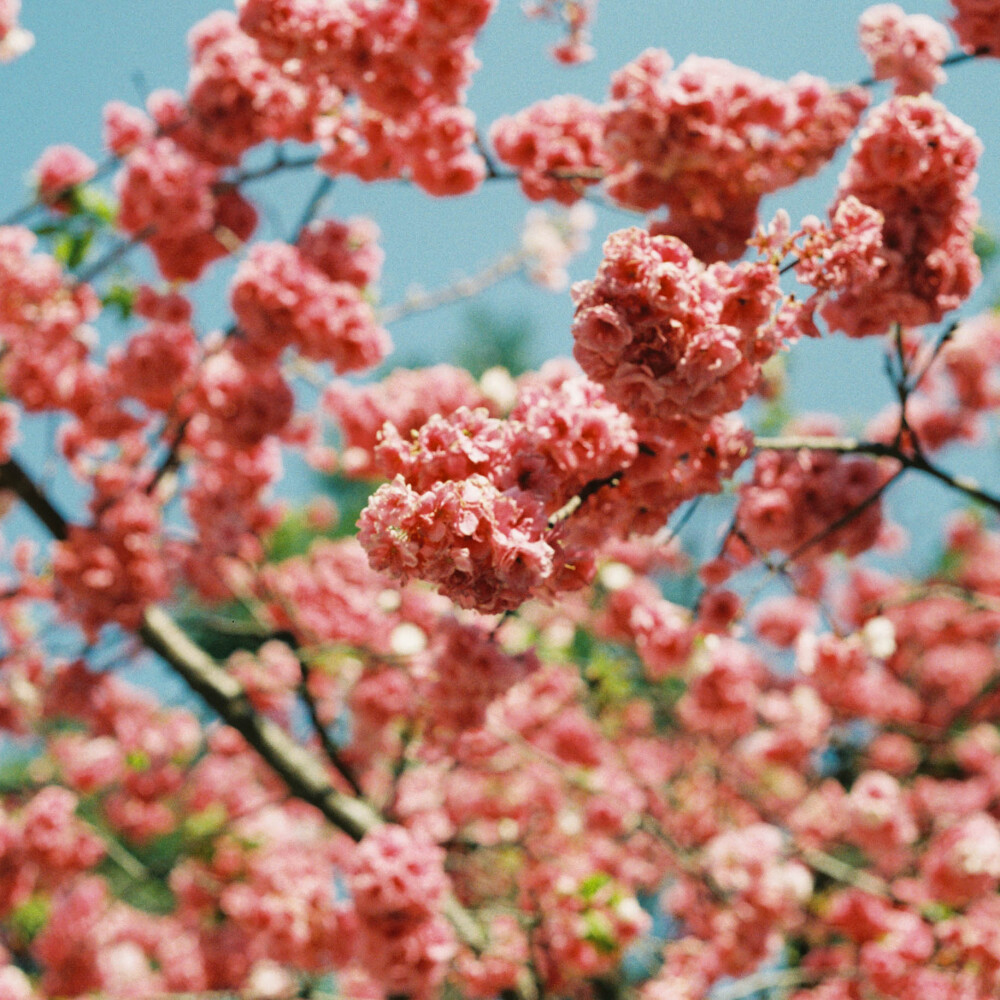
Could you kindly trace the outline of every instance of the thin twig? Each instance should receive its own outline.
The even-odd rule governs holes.
[[[433,292],[417,291],[408,294],[402,302],[384,307],[377,311],[377,318],[380,323],[387,325],[417,313],[428,311],[474,296],[523,269],[526,257],[522,252],[506,254],[478,274],[460,279],[452,284]]]
[[[893,459],[901,463],[905,468],[922,472],[937,479],[949,488],[1000,512],[1000,497],[985,490],[971,477],[953,474],[934,465],[922,454],[914,454],[905,450],[901,446],[848,437],[791,436],[787,437],[758,437],[754,443],[757,450],[805,450],[830,451],[845,454],[867,455]]]
[[[320,716],[317,702],[309,687],[309,669],[304,659],[299,656],[301,682],[299,686],[299,693],[306,707],[311,724],[319,739],[325,755],[331,764],[348,784],[356,796],[360,798],[364,797],[363,791],[354,774],[344,761],[337,746],[331,738],[325,724]]]

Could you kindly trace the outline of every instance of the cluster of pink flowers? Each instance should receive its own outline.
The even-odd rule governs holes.
[[[777,265],[789,252],[795,256],[794,270],[798,281],[815,289],[803,303],[790,300],[783,304],[778,323],[787,325],[789,338],[797,332],[812,336],[819,336],[814,317],[816,309],[836,294],[856,292],[877,278],[886,260],[881,256],[883,218],[880,212],[863,204],[852,195],[839,201],[832,212],[829,226],[812,215],[803,220],[798,231],[791,232],[787,214],[780,210],[765,232],[761,230],[749,243],[767,255]]]
[[[703,260],[730,259],[740,256],[756,221],[756,209],[761,197],[817,172],[850,135],[869,99],[860,87],[837,91],[820,79],[801,74],[786,83],[771,80],[722,60],[691,56],[671,72],[671,59],[661,50],[649,50],[613,75],[605,128],[605,148],[613,163],[606,180],[609,195],[621,204],[647,211],[667,206],[670,215],[662,231],[682,237]]]
[[[175,546],[185,577],[205,601],[223,601],[233,596],[227,569],[232,560],[256,566],[264,556],[263,541],[281,520],[282,509],[268,499],[268,490],[280,476],[282,469],[281,451],[273,437],[263,439],[250,448],[238,444],[239,436],[226,431],[221,438],[211,436],[211,431],[199,440],[196,424],[189,435],[197,447],[198,458],[192,465],[191,480],[184,497],[186,511],[196,534],[196,539],[191,545]],[[283,415],[268,407],[267,399],[253,405],[250,412],[266,420]],[[255,439],[264,428],[240,416],[237,421],[242,432]]]
[[[90,333],[87,325],[100,311],[95,293],[88,284],[70,284],[54,257],[32,252],[37,242],[35,235],[23,227],[2,227],[0,233],[0,327],[5,349],[2,366],[5,391],[27,411],[51,409],[74,410],[74,397],[78,385],[92,369],[88,365]]]
[[[0,0],[0,62],[8,62],[22,55],[34,45],[34,37],[31,32],[23,28],[18,21],[21,5],[20,0]]]
[[[290,345],[306,358],[331,362],[338,374],[372,368],[389,352],[390,344],[387,332],[377,324],[373,312],[355,284],[318,267],[314,261],[320,261],[336,275],[337,258],[324,259],[323,254],[329,252],[314,235],[303,250],[285,243],[256,243],[237,271],[230,290],[230,301],[241,332],[236,350],[243,360],[256,366],[273,362]]]
[[[461,480],[436,482],[428,490],[417,492],[400,476],[374,493],[359,520],[359,539],[373,567],[406,581],[413,575],[433,583],[457,604],[489,614],[516,608],[536,593],[556,574],[556,552],[546,539],[547,526],[542,507],[529,496],[514,496],[501,490],[485,476],[475,474]]]
[[[306,260],[335,282],[346,282],[362,290],[377,283],[385,255],[378,242],[380,235],[378,227],[368,218],[361,216],[343,222],[333,219],[316,219],[304,228],[297,240],[298,249]]]
[[[333,85],[262,59],[257,43],[240,29],[235,13],[219,10],[198,23],[189,32],[191,64],[186,97],[187,120],[170,136],[201,159],[221,165],[237,164],[244,152],[269,139],[311,142],[315,138],[317,118],[339,106],[341,94]]]
[[[588,185],[604,180],[608,195],[621,205],[649,212],[666,206],[670,217],[654,223],[654,232],[679,236],[705,261],[739,258],[756,223],[758,205],[763,195],[787,186],[818,171],[845,142],[868,102],[861,87],[837,92],[822,81],[802,74],[784,85],[721,60],[692,57],[672,72],[668,54],[650,49],[613,75],[609,102],[600,107],[573,96],[555,97],[495,122],[490,136],[500,158],[518,170],[522,190],[534,200],[552,197],[567,205],[582,197]]]
[[[946,79],[941,64],[950,51],[950,40],[946,27],[927,15],[906,15],[902,8],[892,2],[871,7],[862,14],[859,23],[859,39],[862,50],[870,61],[876,80],[894,80],[894,92],[898,95],[915,95],[931,91]]]
[[[977,52],[981,50],[992,56],[1000,56],[1000,23],[997,18],[1000,13],[996,0],[952,0],[951,4],[955,12],[950,22],[962,46],[967,50]]]
[[[116,395],[132,397],[142,402],[149,410],[167,412],[175,406],[186,389],[192,385],[199,356],[199,350],[195,331],[188,322],[153,321],[149,326],[133,335],[124,346],[108,351],[108,374]]]
[[[259,584],[262,599],[277,627],[287,629],[307,643],[343,644],[367,649],[382,657],[391,656],[393,649],[393,635],[401,625],[415,626],[428,635],[433,629],[438,618],[448,604],[424,591],[395,588],[370,567],[364,552],[354,539],[314,544],[307,557],[294,558],[262,569]]]
[[[424,686],[426,727],[434,742],[446,744],[466,731],[478,729],[484,724],[488,707],[540,664],[533,650],[521,656],[511,656],[483,630],[473,625],[465,625],[453,619],[443,617],[435,626],[427,656],[427,675]]]
[[[569,545],[562,526],[549,520],[588,484],[615,476],[637,456],[636,436],[631,421],[608,400],[597,385],[581,377],[556,377],[556,382],[527,382],[508,420],[489,417],[487,410],[460,408],[449,417],[433,417],[407,442],[388,424],[376,454],[384,472],[397,478],[377,491],[361,516],[359,538],[375,568],[390,571],[405,580],[415,576],[434,582],[459,605],[490,613],[513,609],[532,596],[581,586],[593,568],[593,558],[585,549]]]
[[[106,484],[95,482],[96,492],[91,504],[95,519],[92,526],[71,525],[67,541],[58,543],[53,556],[53,568],[60,607],[69,619],[78,622],[88,635],[95,637],[103,624],[115,622],[128,629],[138,629],[145,607],[166,597],[170,590],[169,575],[159,543],[160,515],[158,503],[132,484],[113,481]]]
[[[175,280],[197,280],[210,262],[230,253],[236,243],[248,239],[257,225],[256,212],[236,189],[218,187],[219,169],[197,158],[167,135],[144,141],[129,153],[116,181],[119,204],[118,226],[149,246],[164,277]],[[184,112],[181,106],[176,112],[183,117]]]
[[[33,170],[38,196],[42,201],[57,208],[74,187],[85,183],[94,177],[97,167],[93,160],[75,147],[68,145],[57,145],[48,148],[37,161]]]
[[[776,550],[789,554],[808,545],[803,557],[812,558],[838,550],[853,556],[870,548],[878,542],[883,520],[877,493],[887,477],[874,460],[860,457],[845,457],[829,452],[803,450],[796,452],[763,451],[755,458],[753,479],[739,488],[738,528],[757,553],[767,553]]]
[[[472,409],[490,407],[490,402],[468,373],[449,365],[442,364],[425,369],[396,369],[381,381],[359,386],[343,380],[335,380],[324,391],[322,408],[335,419],[342,441],[340,464],[346,475],[371,478],[379,474],[374,453],[380,432],[387,421],[405,441],[436,413],[446,417],[462,407]]]
[[[702,427],[718,415],[737,409],[758,386],[761,365],[780,347],[780,333],[771,320],[780,295],[777,268],[767,263],[728,265],[720,262],[706,267],[683,241],[633,228],[613,233],[605,243],[603,259],[595,279],[575,285],[574,354],[588,376],[604,386],[609,398],[651,430],[681,420]]]
[[[971,195],[977,179],[975,169],[981,146],[973,130],[929,96],[894,98],[872,111],[854,145],[850,161],[840,179],[837,204],[852,196],[883,214],[882,255],[885,262],[874,280],[840,293],[825,306],[823,314],[829,325],[854,337],[883,333],[894,323],[913,327],[936,322],[966,299],[980,279],[980,264],[972,248],[973,229],[978,215],[978,204]]]
[[[579,97],[566,95],[539,102],[511,116],[498,118],[491,127],[490,139],[499,157],[518,171],[520,185],[525,195],[532,200],[554,199],[565,205],[571,205],[580,199],[588,186],[599,182],[608,163],[604,148],[604,116],[601,108]]]
[[[485,163],[472,149],[476,140],[472,115],[461,106],[475,63],[470,44],[493,10],[493,0],[465,0],[460,4],[423,0],[417,4],[376,7],[355,0],[332,8],[273,0],[244,0],[239,10],[239,26],[259,45],[262,56],[283,70],[293,61],[302,79],[322,82],[357,100],[341,107],[334,118],[323,124],[321,168],[335,174],[349,171],[365,179],[395,177],[408,170],[416,184],[435,195],[452,195],[473,190],[485,177]]]
[[[434,844],[412,834],[402,826],[384,825],[367,834],[351,857],[348,874],[351,893],[359,920],[358,932],[361,961],[367,970],[382,986],[388,995],[408,995],[419,999],[431,997],[444,979],[448,963],[456,949],[453,930],[440,912],[449,886],[443,868],[444,852]]]

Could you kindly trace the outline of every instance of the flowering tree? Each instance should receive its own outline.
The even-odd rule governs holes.
[[[0,816],[0,998],[128,996],[579,998],[869,1000],[885,997],[987,1000],[1000,994],[1000,493],[953,469],[948,444],[979,441],[1000,401],[1000,318],[954,316],[979,282],[976,132],[930,95],[946,66],[1000,55],[1000,2],[954,0],[950,27],[885,3],[864,13],[859,33],[874,79],[843,88],[804,74],[779,82],[721,60],[645,51],[613,75],[603,104],[563,95],[478,126],[463,100],[476,65],[472,47],[496,0],[241,0],[192,27],[187,92],[154,91],[144,110],[116,101],[105,108],[103,164],[66,145],[46,149],[35,166],[33,199],[0,226],[0,494],[11,519],[30,513],[38,529],[9,540],[0,605],[0,721],[8,754]],[[387,325],[520,270],[557,290],[594,217],[592,199],[632,212],[632,225],[607,234],[597,273],[572,287],[574,357],[516,377],[494,368],[478,379],[452,365],[371,375],[392,351]],[[557,201],[560,213],[528,212],[522,248],[483,274],[395,306],[378,304],[379,235],[371,220],[324,215],[326,192],[344,174],[372,183],[400,179],[442,199],[515,182],[531,202]],[[824,414],[785,414],[781,402],[783,359],[799,340],[881,337],[896,402],[853,436]],[[883,496],[902,478],[940,482],[961,504],[941,528],[940,558],[930,571],[906,566],[906,541],[883,509]],[[290,450],[366,493],[356,526],[322,496],[292,516],[271,496]],[[250,185],[291,170],[316,172],[317,184],[289,241],[259,241]],[[816,173],[844,147],[850,151],[824,217],[760,216],[761,199]],[[235,259],[226,329],[201,329],[189,293],[224,258]],[[560,62],[587,60],[592,3],[548,0],[529,12],[565,23]],[[163,704],[107,662],[155,660],[190,689],[186,704]],[[721,494],[715,551],[692,563],[680,541],[703,496]],[[48,427],[67,483],[58,496],[26,459]],[[15,0],[0,0],[0,59],[31,47]],[[291,516],[313,542],[292,555],[278,551]],[[676,579],[697,583],[692,600],[667,600]],[[892,81],[893,95],[876,104],[875,81]],[[321,385],[316,408],[302,385]]]

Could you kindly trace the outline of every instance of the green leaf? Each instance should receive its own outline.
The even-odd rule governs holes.
[[[133,312],[136,295],[136,290],[133,286],[117,283],[111,286],[104,294],[101,299],[103,307],[115,309],[123,321],[130,318]]]
[[[88,229],[79,233],[66,232],[56,240],[53,253],[56,259],[68,269],[72,270],[80,266],[85,259],[94,237],[94,230]]]
[[[594,945],[598,951],[606,954],[615,953],[618,949],[618,943],[614,935],[613,925],[607,915],[601,911],[590,911],[583,917],[586,930],[584,939]]]
[[[51,908],[49,900],[44,896],[35,894],[12,912],[9,918],[17,937],[27,942],[31,941],[44,927],[48,920]]]
[[[184,836],[189,839],[198,840],[206,839],[217,834],[225,827],[228,817],[226,808],[220,803],[211,803],[204,809],[187,817],[184,822],[183,827]]]
[[[104,225],[110,226],[114,222],[117,211],[117,205],[109,194],[97,187],[91,186],[86,186],[73,190],[73,206],[80,213]]]
[[[580,885],[580,894],[583,899],[588,900],[592,900],[600,890],[611,881],[611,876],[604,872],[595,872],[584,880]]]

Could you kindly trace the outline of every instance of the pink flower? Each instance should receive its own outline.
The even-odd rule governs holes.
[[[945,26],[926,15],[906,15],[901,7],[893,3],[874,5],[862,14],[859,23],[860,43],[873,68],[875,78],[879,80],[894,79],[894,92],[898,95],[914,95],[924,92],[930,92],[946,78],[940,66],[950,49],[950,40]]]
[[[988,55],[996,56],[1000,54],[1000,4],[995,0],[952,0],[952,6],[956,11],[950,22],[961,44],[967,51],[978,51],[983,48]]]
[[[155,125],[144,112],[121,101],[110,101],[103,108],[104,128],[104,144],[110,152],[117,156],[125,156],[138,147],[152,140],[155,134]]]
[[[611,101],[605,112],[605,150],[612,162],[606,181],[609,195],[622,204],[645,211],[667,206],[670,216],[657,232],[679,236],[705,261],[739,258],[753,230],[760,197],[815,173],[848,137],[868,99],[860,87],[838,92],[819,79],[801,74],[786,83],[768,79],[720,59],[691,56],[673,71],[666,52],[649,50],[612,76]]]
[[[517,170],[521,187],[527,197],[535,201],[552,198],[568,206],[582,198],[587,186],[598,182],[607,162],[603,147],[603,121],[600,108],[581,98],[573,96],[559,96],[535,104],[511,116],[498,118],[490,129],[490,139],[500,159]]]
[[[369,501],[359,520],[359,539],[374,569],[390,572],[404,581],[416,576],[433,583],[460,606],[492,614],[515,608],[542,589],[555,571],[555,551],[545,539],[546,522],[536,503],[526,496],[515,497],[501,492],[487,479],[479,474],[458,481],[436,482],[427,492],[416,492],[399,476],[391,483],[381,486]]]
[[[45,150],[33,168],[33,173],[40,200],[54,206],[59,206],[69,194],[72,188],[85,183],[93,177],[97,168],[93,160],[74,147],[67,145],[56,145]]]
[[[677,419],[704,426],[714,417],[738,408],[758,386],[760,366],[780,345],[769,320],[780,295],[776,268],[769,264],[703,265],[683,242],[673,237],[651,236],[639,228],[614,232],[605,243],[604,257],[595,280],[575,285],[574,355],[590,378],[603,385],[609,398],[636,419],[655,429]]]
[[[436,845],[410,833],[405,827],[385,823],[366,834],[352,854],[349,863],[348,874],[350,890],[356,911],[366,922],[377,921],[423,920],[439,912],[448,889],[448,881],[443,869],[444,851]]]
[[[378,243],[380,232],[374,222],[365,217],[358,217],[343,223],[333,219],[315,220],[300,233],[297,244],[302,256],[333,281],[345,281],[362,290],[377,281],[385,255]]]
[[[979,261],[972,249],[973,230],[978,214],[978,204],[971,195],[977,179],[975,169],[981,146],[973,130],[928,96],[894,98],[873,111],[854,144],[852,156],[840,180],[837,205],[852,196],[883,215],[881,268],[872,280],[856,283],[826,303],[821,312],[831,328],[843,330],[853,337],[884,333],[894,322],[910,328],[936,322],[966,299],[980,279]]]
[[[238,348],[242,361],[249,364],[263,364],[277,359],[286,346],[293,346],[305,357],[319,361],[330,361],[339,374],[372,368],[387,354],[390,346],[388,333],[376,323],[371,307],[366,303],[355,285],[343,280],[334,281],[308,261],[301,249],[282,243],[257,243],[237,270],[230,289],[230,301],[243,335]]]

